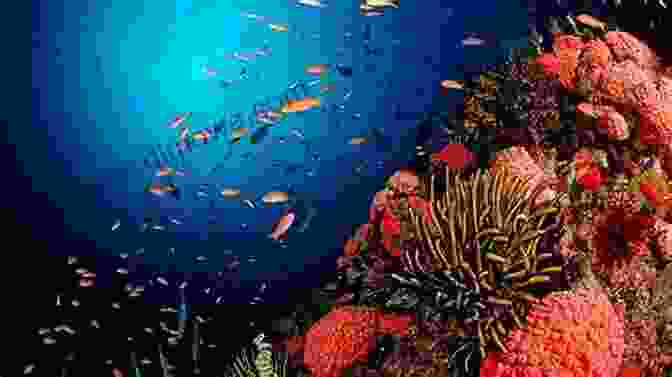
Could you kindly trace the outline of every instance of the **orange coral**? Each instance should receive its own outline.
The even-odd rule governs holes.
[[[349,306],[335,308],[313,325],[306,334],[304,353],[304,363],[314,377],[338,377],[344,368],[348,367],[357,361],[365,360],[371,349],[375,337],[382,333],[390,333],[402,335],[407,335],[409,325],[411,320],[410,316],[399,316],[391,314],[385,314],[374,309]]]
[[[593,67],[599,67],[606,68],[611,61],[611,53],[608,46],[602,41],[598,39],[589,41],[586,45],[581,56],[581,63]]]
[[[617,312],[610,304],[607,297],[600,290],[579,288],[574,294],[564,293],[554,293],[545,297],[541,305],[534,307],[528,314],[528,328],[514,330],[506,341],[507,352],[501,354],[491,353],[482,364],[481,374],[494,377],[513,376],[538,376],[545,375],[544,371],[554,370],[561,376],[590,377],[615,377],[621,364],[624,350],[624,341],[622,313]]]

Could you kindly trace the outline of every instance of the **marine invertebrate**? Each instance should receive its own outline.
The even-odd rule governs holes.
[[[288,367],[287,363],[288,359],[287,354],[283,352],[272,352],[267,346],[263,346],[263,354],[259,351],[256,352],[248,348],[244,348],[238,353],[230,366],[228,366],[224,374],[227,377],[264,377],[268,376],[279,377],[286,377],[288,373]],[[263,343],[259,342],[260,346]]]
[[[493,353],[482,363],[481,376],[513,376],[517,375],[544,376],[549,368],[556,371],[559,375],[611,377],[616,377],[622,361],[624,349],[623,320],[610,304],[607,297],[600,290],[581,288],[574,293],[558,292],[547,296],[528,313],[528,328],[515,330],[506,340],[507,351],[502,353]]]
[[[411,318],[390,314],[385,314],[370,308],[345,306],[335,308],[313,325],[307,333],[305,340],[304,363],[315,377],[338,377],[342,370],[350,366],[355,362],[365,360],[371,349],[372,342],[377,334],[388,333],[402,335],[407,333]]]
[[[661,358],[662,353],[657,344],[657,340],[656,321],[649,319],[634,319],[625,323],[625,338],[624,365],[630,368],[638,368],[642,377],[651,377],[662,376],[663,366]]]
[[[431,190],[430,199],[433,208],[430,222],[420,221],[414,210],[409,210],[414,226],[412,239],[403,243],[405,266],[417,273],[424,271],[422,277],[398,275],[402,286],[395,290],[375,292],[385,298],[395,297],[409,305],[420,305],[419,297],[432,297],[431,305],[421,305],[429,310],[429,317],[438,320],[451,310],[449,305],[468,304],[467,296],[479,291],[481,305],[475,303],[468,313],[473,317],[475,307],[481,307],[478,315],[491,320],[497,331],[482,331],[485,323],[479,322],[473,334],[480,333],[483,347],[497,347],[498,339],[513,326],[521,326],[527,305],[537,299],[527,290],[535,286],[542,289],[563,289],[571,278],[572,262],[559,257],[558,250],[551,246],[558,241],[563,232],[560,222],[548,224],[549,217],[557,211],[552,201],[535,210],[528,200],[527,180],[511,175],[503,169],[496,169],[494,174],[480,171],[464,180],[454,172],[446,172],[446,193],[438,197]],[[455,301],[457,286],[468,289]],[[429,288],[433,293],[417,293]],[[476,325],[473,318],[466,327]],[[548,239],[540,239],[548,232]]]
[[[605,41],[611,50],[615,59],[620,62],[628,59],[640,67],[650,69],[656,69],[659,65],[659,61],[657,56],[651,48],[645,43],[627,32],[619,31],[608,31],[605,36]]]
[[[636,283],[631,279],[616,279],[617,276],[626,273],[630,275],[636,274],[639,258],[649,254],[648,244],[654,232],[654,217],[640,213],[631,215],[622,209],[607,209],[595,220],[596,232],[593,242],[592,264],[594,271],[607,274],[610,278],[611,282],[615,284],[619,280],[630,285]]]
[[[647,144],[667,145],[672,144],[672,103],[665,103],[656,101],[639,107],[640,121],[640,127],[639,134],[641,142]]]
[[[531,158],[526,149],[522,147],[515,146],[505,150],[499,151],[491,163],[491,173],[498,169],[503,169],[515,176],[527,180],[528,192],[528,200],[533,192],[541,191],[535,199],[534,205],[536,205],[554,198],[555,193],[549,186],[555,181],[555,177],[546,175],[544,170]]]

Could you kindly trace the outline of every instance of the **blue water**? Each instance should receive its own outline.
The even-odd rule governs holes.
[[[473,71],[506,55],[505,47],[519,45],[527,30],[527,10],[498,1],[464,2],[423,0],[422,5],[406,1],[381,17],[360,17],[357,2],[330,2],[326,9],[302,8],[289,1],[156,1],[44,1],[34,12],[32,81],[33,89],[33,123],[10,128],[10,140],[32,140],[15,146],[21,172],[30,179],[32,210],[20,210],[18,220],[30,227],[33,239],[47,242],[47,254],[108,257],[145,248],[141,263],[149,270],[220,272],[227,261],[223,251],[230,248],[243,264],[229,278],[251,286],[267,280],[277,293],[267,299],[281,301],[290,287],[314,286],[322,274],[333,269],[344,242],[357,224],[366,222],[370,197],[396,169],[406,166],[412,155],[415,140],[410,136],[417,120],[395,121],[392,109],[400,104],[402,111],[421,113],[458,104],[461,96],[439,94],[439,81],[450,78],[461,79],[465,70]],[[174,145],[177,133],[165,125],[178,113],[194,112],[188,123],[197,131],[235,113],[249,114],[255,103],[283,95],[292,81],[314,79],[303,72],[308,64],[352,65],[354,72],[351,78],[329,73],[336,92],[323,96],[327,111],[314,110],[301,114],[290,114],[260,143],[252,146],[247,139],[233,146],[231,158],[221,162],[229,147],[219,139],[185,154],[185,168],[190,176],[173,179],[183,192],[182,200],[152,197],[143,191],[155,172],[142,163],[154,144]],[[227,202],[213,192],[215,207],[193,197],[200,183],[222,187],[237,187],[250,197],[291,186],[301,204],[314,206],[318,213],[305,233],[290,232],[285,249],[275,245],[266,237],[283,208],[247,208],[238,202]],[[367,133],[370,127],[381,127],[392,142],[388,147],[347,145],[347,139]],[[246,64],[225,57],[235,52],[251,52],[267,44],[273,52]],[[264,16],[274,23],[289,25],[289,33],[273,33],[266,24],[240,16],[243,10]],[[143,217],[158,215],[165,232],[138,232]],[[488,40],[485,47],[464,48],[459,44],[466,32],[475,32]],[[370,46],[384,50],[381,56],[366,56],[362,45],[366,23],[372,25]],[[290,133],[291,128],[301,129],[311,146],[312,156]],[[222,79],[236,79],[244,65],[250,77],[225,88],[217,84]],[[273,163],[282,160],[302,167],[295,172],[286,174]],[[332,110],[348,89],[353,92],[342,113]],[[220,73],[209,79],[202,70],[206,64]],[[209,263],[196,265],[192,259],[199,254],[209,257]],[[365,160],[367,164],[359,176],[352,171]],[[109,230],[116,218],[122,221],[116,232]],[[173,216],[184,223],[177,226],[167,222]],[[250,255],[258,260],[253,264],[245,262]],[[174,246],[177,255],[170,257],[168,250]],[[208,174],[218,164],[222,164],[215,174]],[[351,113],[361,113],[361,119],[353,119]],[[240,157],[251,151],[251,159]],[[236,291],[228,293],[235,302]]]

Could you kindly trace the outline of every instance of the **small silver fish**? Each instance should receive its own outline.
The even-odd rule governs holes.
[[[43,339],[43,343],[47,345],[55,344],[56,342],[56,340],[54,338],[50,337],[46,337]]]
[[[120,253],[119,255],[121,259],[125,259],[128,258],[128,253]]]
[[[165,286],[167,286],[169,285],[168,281],[164,278],[159,276],[159,277],[156,278],[157,282]]]
[[[78,259],[76,256],[68,256],[67,263],[69,265],[71,265],[77,263]]]
[[[119,268],[115,271],[118,273],[123,275],[127,275],[128,274],[128,270],[124,268]]]
[[[113,224],[111,228],[111,231],[115,231],[120,228],[121,222],[118,218]]]
[[[248,206],[248,207],[253,209],[256,208],[255,204],[250,200],[249,199],[245,199],[244,201],[243,199],[243,203]]]

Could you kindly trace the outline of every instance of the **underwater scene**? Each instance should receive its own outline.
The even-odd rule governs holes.
[[[672,377],[672,38],[672,4],[665,0],[486,0],[474,3],[442,0],[260,0],[76,1],[41,2],[32,9],[32,121],[8,129],[20,173],[10,183],[17,227],[4,229],[27,260],[20,286],[31,305],[17,305],[27,331],[12,348],[0,375],[118,377]]]

